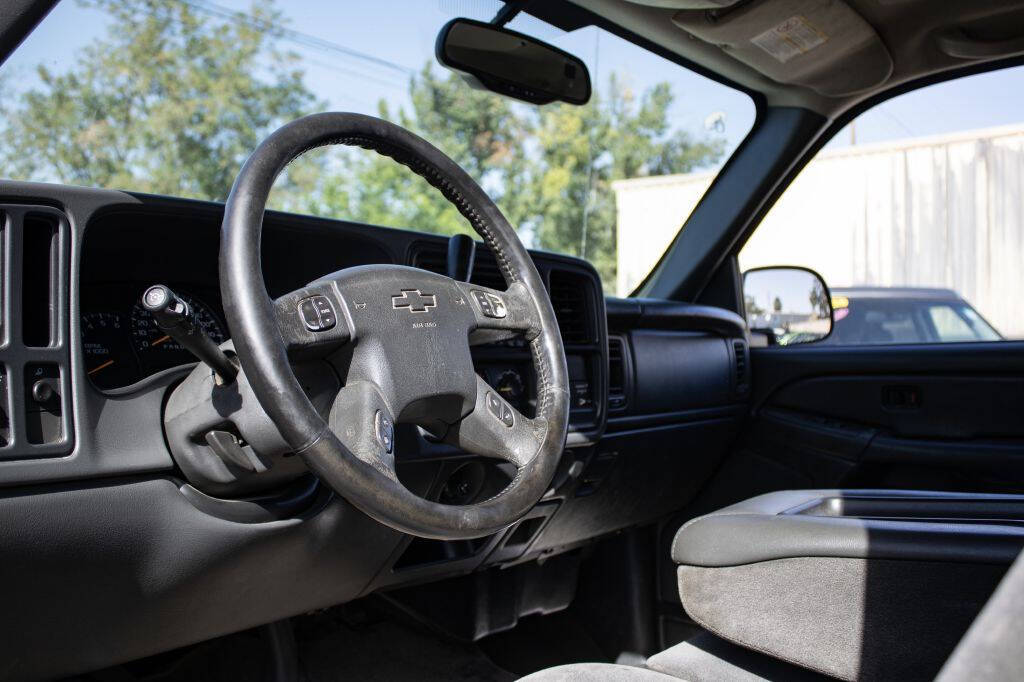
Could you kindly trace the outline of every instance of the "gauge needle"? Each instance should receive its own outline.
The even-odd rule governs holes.
[[[154,347],[159,345],[169,340],[171,336],[167,335],[164,335],[164,336],[158,339],[151,343],[151,347]]]
[[[87,374],[91,375],[109,366],[114,364],[114,360],[108,360],[102,364],[90,370],[88,370]]]

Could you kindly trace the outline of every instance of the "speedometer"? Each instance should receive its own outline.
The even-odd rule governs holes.
[[[87,374],[95,385],[101,389],[111,389],[131,384],[139,379],[138,368],[128,343],[123,314],[113,312],[89,312],[81,316],[81,328],[83,352]]]
[[[157,324],[151,313],[142,306],[141,302],[137,302],[132,308],[130,324],[132,342],[138,359],[145,373],[150,373],[196,361],[195,356],[165,333]],[[195,298],[185,294],[178,294],[189,306],[203,330],[215,343],[220,344],[227,338],[222,323],[208,306]]]

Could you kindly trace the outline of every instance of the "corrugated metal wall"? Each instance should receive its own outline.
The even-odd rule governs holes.
[[[741,253],[741,268],[786,264],[809,266],[821,273],[831,286],[920,286],[954,288],[1006,336],[1024,337],[1024,275],[1020,272],[1024,261],[1024,125],[939,137],[925,138],[825,151],[809,164],[763,222]],[[711,181],[710,174],[627,180],[615,184],[618,204],[619,256],[618,290],[626,294],[645,274],[635,264],[660,252]]]

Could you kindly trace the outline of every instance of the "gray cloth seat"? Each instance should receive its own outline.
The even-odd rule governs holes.
[[[689,682],[767,682],[773,680],[786,680],[790,682],[824,682],[827,678],[818,674],[733,644],[709,633],[704,632],[649,658],[645,667],[634,667],[611,664],[587,663],[560,666],[535,673],[522,679],[547,681],[584,682],[604,680],[630,682],[652,682],[672,680],[685,680]]]
[[[688,522],[678,532],[672,547],[684,609],[707,632],[649,658],[644,668],[592,663],[554,667],[523,678],[529,680],[592,680],[722,682],[822,679],[823,675],[844,680],[933,679],[1024,546],[1024,496],[888,490],[809,490],[776,492],[756,497]],[[977,629],[975,651],[984,651],[984,643],[1008,637],[1005,616],[986,630]],[[962,656],[968,663],[946,668],[960,673],[978,661]]]
[[[695,622],[728,641],[843,680],[932,680],[987,600],[1024,544],[1024,527],[1012,521],[1024,514],[1023,496],[889,490],[805,490],[776,492],[756,497],[688,522],[677,532],[672,549],[683,607]]]
[[[542,670],[522,678],[522,682],[595,682],[599,681],[620,682],[678,682],[679,678],[668,675],[646,668],[606,663],[579,663],[559,666]]]

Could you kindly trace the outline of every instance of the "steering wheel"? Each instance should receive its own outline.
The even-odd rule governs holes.
[[[244,164],[228,197],[222,228],[219,268],[223,302],[237,357],[256,398],[288,444],[324,482],[366,514],[397,530],[427,538],[460,539],[484,536],[511,525],[536,504],[550,484],[566,439],[569,397],[564,349],[550,300],[533,260],[500,210],[469,175],[433,145],[397,125],[373,117],[349,113],[321,113],[301,118],[280,128],[261,143]],[[423,177],[456,207],[491,248],[508,287],[504,292],[462,282],[419,269],[393,265],[371,265],[343,269],[272,301],[267,294],[261,267],[261,233],[266,201],[274,181],[287,164],[306,151],[330,144],[359,146],[387,156]],[[474,504],[457,506],[428,501],[403,487],[394,470],[394,423],[414,423],[467,452],[512,462],[518,470],[509,485],[495,496]],[[469,345],[518,335],[527,338],[536,373],[537,397],[535,416],[529,419],[509,404],[474,371]],[[289,359],[332,358],[344,381],[326,418],[310,402],[294,372]]]

